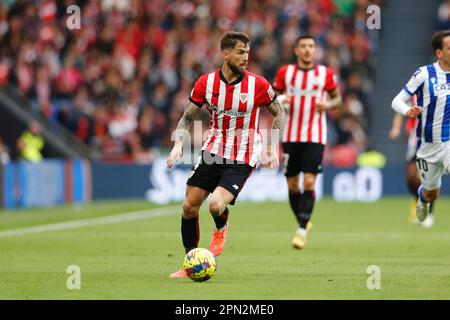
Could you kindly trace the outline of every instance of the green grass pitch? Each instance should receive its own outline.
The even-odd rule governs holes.
[[[123,213],[158,208],[143,201],[120,201],[95,203],[83,208],[75,207],[13,211],[0,211],[0,299],[252,299],[450,299],[450,198],[441,198],[435,207],[435,226],[429,229],[407,224],[407,213],[411,199],[406,198],[386,198],[376,203],[339,203],[326,197],[317,203],[312,221],[314,225],[307,247],[300,251],[291,248],[290,242],[296,227],[288,202],[240,203],[230,209],[230,231],[225,251],[218,258],[219,265],[215,276],[207,282],[197,283],[188,279],[170,280],[168,275],[180,268],[183,256],[180,232],[180,205],[173,204],[160,216],[107,224],[102,223],[74,228],[2,237],[6,231],[102,216],[109,217]],[[203,206],[200,215],[201,232],[200,247],[208,247],[214,222]],[[69,290],[65,284],[70,275],[66,273],[68,265],[78,265],[81,271],[81,289]],[[377,265],[381,271],[381,289],[369,290],[367,286],[367,267]]]

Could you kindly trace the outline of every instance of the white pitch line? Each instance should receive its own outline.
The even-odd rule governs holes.
[[[95,218],[91,218],[59,223],[41,225],[18,229],[0,231],[0,238],[47,232],[50,231],[55,231],[78,228],[99,225],[105,225],[123,222],[140,220],[173,215],[179,213],[179,206],[171,206],[167,207],[147,210],[136,211]]]

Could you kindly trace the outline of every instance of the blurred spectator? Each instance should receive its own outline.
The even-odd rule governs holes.
[[[378,168],[380,169],[384,167],[386,163],[386,159],[384,155],[378,151],[374,150],[369,146],[365,151],[358,156],[357,163],[358,167],[373,167]]]
[[[19,155],[20,159],[33,162],[38,162],[42,161],[43,157],[41,152],[44,146],[44,140],[41,134],[41,127],[39,123],[33,120],[30,125],[28,130],[24,131],[17,141],[17,148]]]
[[[450,29],[450,0],[445,0],[439,7],[437,15],[438,20],[436,29],[439,30],[443,30]]]
[[[3,140],[0,136],[0,164],[2,165],[6,165],[10,160],[9,151],[8,153],[8,148],[3,142]]]

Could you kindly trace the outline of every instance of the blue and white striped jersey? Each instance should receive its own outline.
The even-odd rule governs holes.
[[[415,71],[413,75],[403,89],[410,95],[417,94],[417,105],[423,107],[424,111],[419,116],[417,130],[417,135],[419,142],[419,146],[423,142],[433,143],[440,142],[444,142],[450,140],[450,72],[445,72],[440,66],[438,62],[421,67]]]

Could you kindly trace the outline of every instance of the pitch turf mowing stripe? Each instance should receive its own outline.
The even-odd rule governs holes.
[[[179,213],[179,205],[173,206],[148,210],[144,210],[131,212],[96,218],[83,219],[60,223],[48,224],[12,230],[0,231],[0,238],[19,236],[28,234],[41,233],[45,232],[79,228],[98,225],[104,225],[124,222],[129,221],[133,221],[153,218],[172,215]]]

